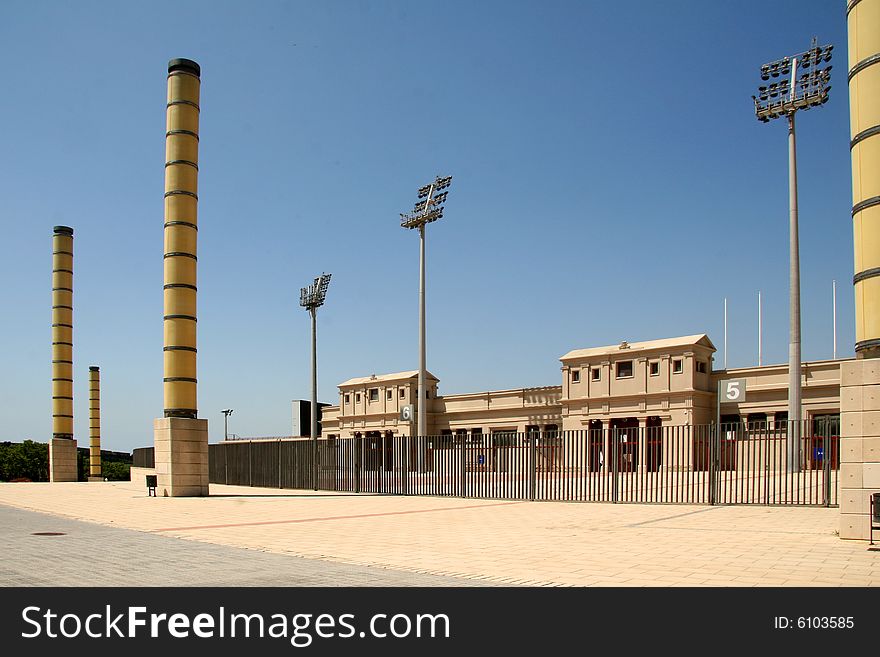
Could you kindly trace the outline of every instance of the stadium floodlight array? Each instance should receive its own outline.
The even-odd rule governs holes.
[[[323,305],[324,303],[331,276],[331,274],[322,273],[321,277],[316,277],[312,285],[301,288],[300,305],[309,310],[317,308]]]
[[[451,185],[452,176],[442,177],[438,176],[433,182],[420,188],[417,193],[419,198],[410,214],[401,214],[401,226],[407,228],[417,228],[438,220],[443,216],[443,206],[449,192],[443,191],[435,196],[435,193],[446,189]]]
[[[758,96],[752,96],[755,106],[756,117],[763,122],[768,122],[772,119],[790,115],[800,109],[806,110],[826,104],[831,87],[830,78],[831,66],[820,67],[831,60],[833,45],[819,47],[814,44],[812,48],[805,52],[766,64],[761,67],[761,79],[765,81],[782,76],[791,76],[788,80],[782,80],[758,87]]]

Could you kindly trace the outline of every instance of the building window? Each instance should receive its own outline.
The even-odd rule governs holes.
[[[373,402],[374,401],[378,401],[378,388],[371,388],[373,389],[369,389],[369,401]]]
[[[360,393],[356,393],[355,398],[355,403],[360,403]]]
[[[387,389],[386,398],[388,400],[392,400],[393,398],[393,391],[389,389],[388,391]]]
[[[430,390],[426,389],[425,392],[425,396],[426,398],[430,398]]]
[[[696,371],[699,373],[706,373],[706,363],[702,361],[697,361],[696,364]]]
[[[649,370],[650,376],[658,376],[660,369],[660,362],[649,362]]]
[[[787,432],[788,424],[788,411],[779,411],[774,414],[774,426],[777,431]]]
[[[404,399],[406,391],[405,388],[401,388],[399,392],[399,395],[400,399]]]
[[[747,426],[749,430],[754,431],[766,430],[767,426],[767,414],[762,412],[755,413],[749,413],[747,416]]]
[[[616,374],[617,378],[629,378],[633,376],[633,361],[622,361],[617,363],[616,364]]]
[[[345,394],[344,397],[344,402],[345,404],[349,404],[350,402],[350,396],[349,394]]]
[[[679,374],[683,372],[683,361],[680,359],[675,359],[672,361],[673,369],[673,374]]]
[[[593,368],[591,372],[592,372],[591,377],[592,375],[592,381],[600,381],[601,377],[601,369],[597,368]]]
[[[571,382],[574,383],[579,383],[580,381],[580,371],[578,370],[572,370],[571,373]]]

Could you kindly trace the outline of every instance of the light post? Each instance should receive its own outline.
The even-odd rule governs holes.
[[[801,373],[798,212],[795,126],[795,111],[817,107],[827,102],[830,88],[830,66],[820,70],[819,66],[831,60],[832,45],[817,47],[815,37],[810,50],[766,64],[761,67],[761,78],[765,81],[783,76],[791,77],[758,88],[759,96],[752,96],[757,119],[765,123],[784,116],[788,119],[789,180],[790,298],[789,392],[787,445],[788,449],[788,470],[793,473],[799,470],[801,419]]]
[[[331,275],[323,273],[320,277],[315,278],[313,284],[307,287],[301,288],[300,305],[309,311],[311,319],[311,402],[310,425],[310,435],[312,443],[313,465],[313,478],[314,490],[318,489],[317,471],[318,466],[317,431],[317,376],[316,353],[316,309],[324,304]]]
[[[417,400],[417,436],[425,437],[427,433],[426,374],[425,287],[425,228],[427,224],[442,218],[445,203],[448,192],[443,191],[451,185],[452,176],[438,178],[418,190],[418,200],[415,204],[413,211],[408,214],[400,214],[402,227],[410,229],[418,228],[420,237],[420,277],[419,300],[419,362]]]
[[[221,411],[224,415],[224,441],[228,440],[228,417],[233,413],[233,409],[225,409]]]

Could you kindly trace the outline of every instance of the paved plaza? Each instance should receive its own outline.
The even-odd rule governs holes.
[[[801,507],[652,505],[508,501],[434,497],[408,497],[267,489],[212,485],[210,498],[155,498],[131,482],[0,484],[0,542],[5,562],[0,569],[0,585],[88,585],[88,555],[97,555],[101,573],[96,585],[451,586],[473,585],[532,586],[880,586],[880,552],[868,550],[867,541],[841,541],[837,536],[838,509]],[[63,532],[63,536],[34,536],[35,532]]]

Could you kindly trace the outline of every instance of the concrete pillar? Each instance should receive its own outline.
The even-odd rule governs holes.
[[[856,326],[856,361],[841,363],[841,443],[839,489],[840,519],[840,537],[844,539],[868,539],[870,526],[869,501],[871,493],[880,491],[880,0],[850,0],[847,5],[852,180],[853,184],[854,279]]]
[[[172,59],[168,66],[166,121],[164,291],[164,416],[154,422],[155,454],[158,489],[165,496],[203,496],[208,494],[208,445],[207,420],[197,419],[196,325],[197,319],[197,231],[200,68],[196,62],[186,59]]]
[[[55,226],[53,233],[52,304],[52,397],[53,433],[49,448],[49,477],[51,482],[77,481],[77,456],[73,425],[73,229],[66,226]]]
[[[102,472],[100,438],[100,379],[99,366],[89,366],[89,421],[90,455],[89,481],[103,481]]]

